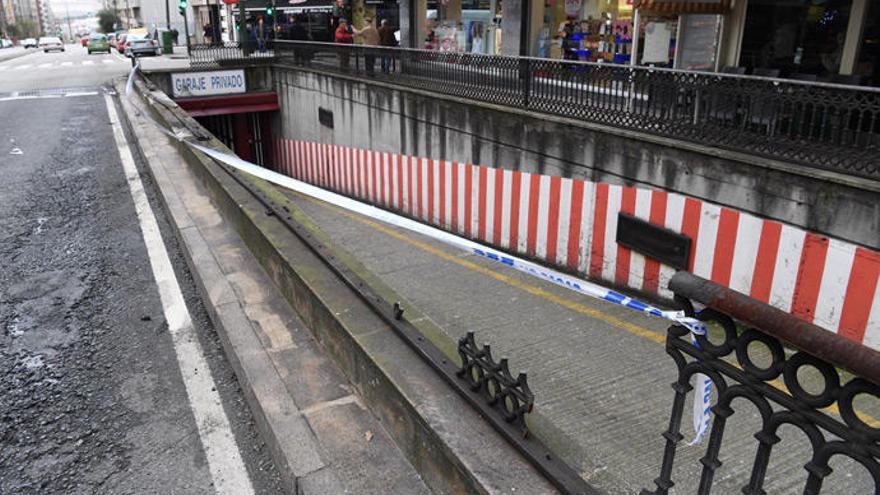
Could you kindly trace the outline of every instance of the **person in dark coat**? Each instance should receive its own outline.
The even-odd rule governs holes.
[[[398,46],[398,42],[394,34],[394,30],[387,19],[383,19],[378,30],[379,36],[379,45],[383,47],[394,47]],[[382,56],[381,64],[382,72],[388,74],[392,64],[392,58],[389,50],[388,54]]]
[[[296,17],[289,31],[289,37],[292,41],[305,42],[311,41],[311,37],[303,22],[301,17]],[[301,46],[294,48],[295,63],[299,65],[307,64],[311,59],[311,51],[306,47]]]

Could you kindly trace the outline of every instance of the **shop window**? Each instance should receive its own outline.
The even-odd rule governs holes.
[[[631,1],[623,0],[545,0],[544,5],[543,27],[537,35],[537,56],[544,58],[560,58],[583,61],[617,63],[624,64],[629,63],[632,50],[633,22],[633,10]]]
[[[872,0],[869,5],[859,49],[859,54],[854,72],[855,74],[863,77],[863,84],[874,86],[880,86],[880,0]]]
[[[424,48],[452,52],[468,52],[482,54],[501,54],[501,0],[428,0],[427,5],[426,38]]]
[[[781,2],[774,0],[750,0],[747,9],[740,60],[740,64],[752,71],[765,68],[779,70],[781,75],[809,74],[828,79],[839,72],[844,46],[852,0],[806,0]]]

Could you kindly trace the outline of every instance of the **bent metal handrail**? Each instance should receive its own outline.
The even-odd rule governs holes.
[[[873,493],[880,493],[880,429],[877,421],[856,410],[854,403],[858,396],[868,396],[880,401],[878,379],[880,357],[876,351],[845,339],[761,302],[686,272],[679,272],[671,280],[670,289],[688,314],[720,327],[724,338],[702,336],[690,337],[686,329],[674,324],[667,332],[666,349],[678,368],[678,379],[673,383],[674,399],[668,428],[662,435],[665,440],[664,457],[654,491],[643,490],[642,495],[666,495],[675,484],[672,478],[676,451],[684,437],[681,431],[686,395],[694,389],[691,383],[699,373],[710,378],[716,399],[709,409],[712,413],[711,430],[705,450],[697,494],[709,494],[715,482],[715,473],[722,464],[720,453],[727,423],[745,401],[754,406],[747,414],[757,411],[762,424],[753,436],[758,444],[747,483],[741,492],[752,495],[763,494],[773,449],[802,458],[807,475],[803,494],[818,494],[833,471],[831,457],[842,456],[865,467],[873,482]],[[808,439],[808,446],[785,443],[779,433],[783,425],[799,429]],[[810,366],[819,372],[819,383],[808,384],[798,371]],[[868,487],[833,486],[834,493],[867,493]],[[756,360],[753,344],[764,348],[765,358]],[[783,347],[783,341],[800,350],[793,353]],[[702,304],[704,309],[696,312],[692,300]],[[834,366],[852,371],[854,378]]]
[[[880,352],[821,328],[786,312],[733,290],[684,271],[675,274],[670,281],[669,287],[675,294],[700,303],[707,307],[725,314],[818,358],[870,381],[880,386]]]

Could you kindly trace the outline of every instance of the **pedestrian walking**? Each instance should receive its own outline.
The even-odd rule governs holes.
[[[380,38],[378,30],[373,26],[372,18],[366,17],[364,20],[364,27],[361,29],[353,29],[354,34],[360,35],[362,39],[362,44],[366,46],[378,46],[380,43]],[[375,51],[367,49],[364,55],[366,70],[366,74],[369,76],[373,76],[376,56]]]
[[[257,48],[260,53],[265,52],[267,43],[268,33],[268,28],[262,15],[258,15],[256,20],[253,24],[253,38],[256,43]]]
[[[306,42],[311,41],[311,37],[303,22],[301,17],[296,17],[293,24],[290,28],[289,33],[289,38],[293,41]],[[298,46],[294,48],[294,60],[296,65],[304,65],[309,63],[311,58],[311,53],[310,48]]]
[[[213,45],[213,31],[210,24],[205,24],[203,28],[203,37],[205,44],[209,45]]]
[[[347,20],[344,18],[340,18],[338,22],[338,26],[335,32],[334,39],[335,43],[349,45],[353,44],[353,36],[348,26]],[[343,70],[348,70],[349,66],[349,53],[347,49],[340,49],[338,56],[340,64],[340,68]]]
[[[390,48],[398,46],[398,42],[395,36],[395,31],[387,19],[383,19],[378,30],[380,47],[381,46]],[[383,53],[381,61],[381,68],[383,73],[390,73],[392,62],[390,50],[383,50]]]

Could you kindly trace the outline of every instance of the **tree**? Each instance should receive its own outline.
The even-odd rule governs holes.
[[[104,33],[111,33],[115,31],[115,27],[121,21],[114,10],[105,8],[98,12],[98,19],[99,29]]]
[[[9,34],[17,38],[39,37],[39,29],[35,22],[25,19],[20,19],[17,24],[11,24],[8,26]]]

